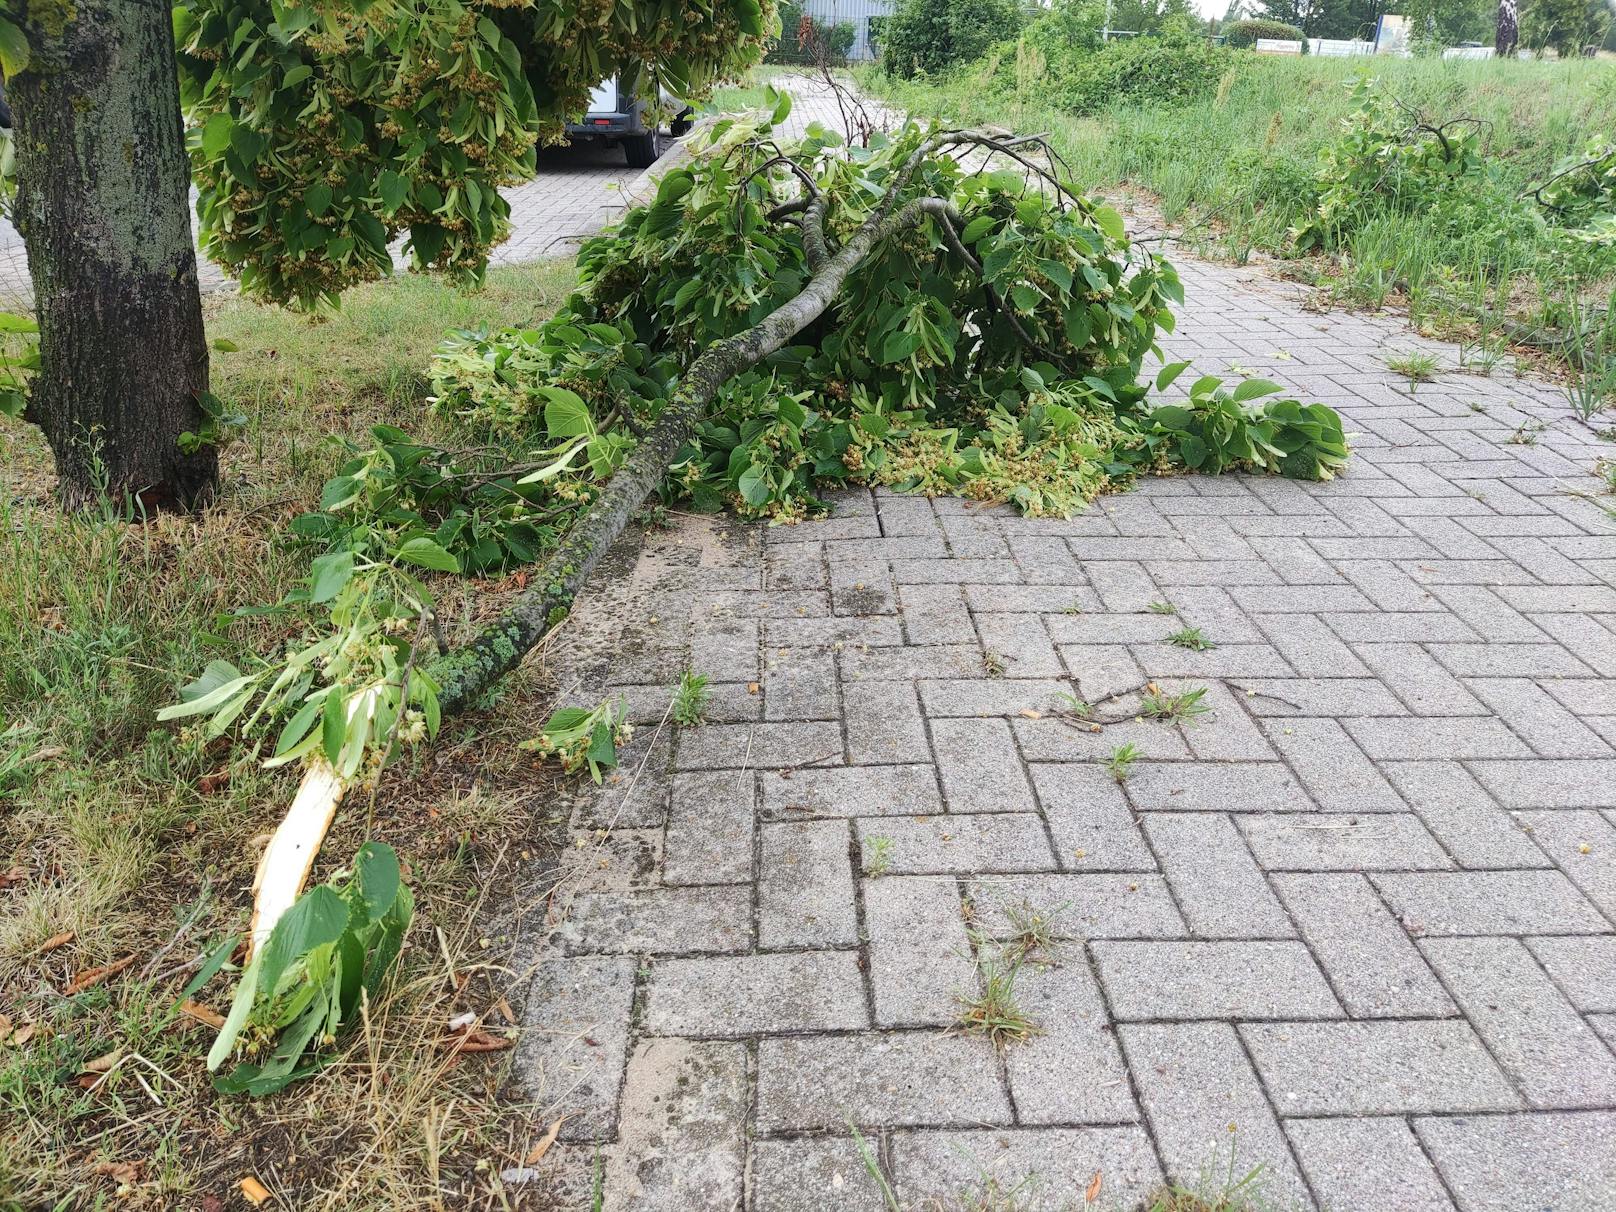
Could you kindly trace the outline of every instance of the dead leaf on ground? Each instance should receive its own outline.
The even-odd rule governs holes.
[[[94,1173],[110,1177],[122,1184],[134,1184],[140,1182],[143,1161],[106,1161],[98,1163],[93,1167]]]
[[[133,963],[136,957],[132,954],[111,964],[90,968],[79,973],[63,991],[63,996],[71,996],[97,985],[127,968]]]
[[[250,1175],[242,1178],[239,1185],[243,1197],[255,1208],[263,1205],[273,1198],[272,1193],[255,1177]]]
[[[494,1007],[505,1020],[508,1025],[516,1026],[517,1020],[514,1010],[506,998],[502,996],[494,1003]]]
[[[0,891],[22,883],[26,881],[28,873],[26,869],[18,864],[4,872],[0,872]]]
[[[1020,711],[1020,716],[1033,720],[1037,720],[1043,718],[1042,713],[1035,709],[1027,708]]]
[[[84,1072],[103,1074],[109,1071],[119,1060],[123,1055],[123,1048],[116,1047],[106,1053],[85,1063]]]
[[[76,931],[68,930],[52,936],[40,946],[38,954],[46,954],[58,949],[72,942],[76,936]]]
[[[564,1115],[553,1122],[542,1137],[534,1144],[524,1159],[524,1165],[530,1166],[534,1165],[544,1157],[558,1137],[559,1132],[567,1116]]]
[[[222,1028],[225,1022],[225,1017],[206,1005],[187,999],[181,1003],[180,1008],[181,1013],[199,1022],[216,1029]]]
[[[5,1041],[10,1047],[21,1047],[31,1040],[37,1030],[37,1024],[30,1022],[15,1029],[11,1034],[9,1039]]]
[[[440,1046],[454,1053],[468,1052],[475,1053],[496,1051],[511,1047],[514,1041],[507,1037],[494,1035],[480,1028],[474,1028],[453,1034],[441,1042]]]
[[[231,780],[231,771],[227,767],[202,776],[198,781],[199,792],[204,795],[212,795],[227,787]]]
[[[1100,1194],[1102,1187],[1102,1172],[1096,1169],[1085,1192],[1085,1202],[1092,1203],[1096,1201]]]

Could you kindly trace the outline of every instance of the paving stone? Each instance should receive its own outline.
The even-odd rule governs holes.
[[[1104,607],[1094,590],[1087,587],[1030,584],[1015,586],[962,586],[965,600],[972,611],[1010,613],[1036,613],[1054,616],[1070,611],[1081,613],[1102,611]],[[1030,523],[1038,519],[1024,519]]]
[[[838,652],[845,648],[859,648],[896,646],[904,643],[902,628],[897,618],[886,616],[829,616],[825,617],[783,620],[767,619],[762,621],[762,641],[766,648],[819,646]]]
[[[1223,683],[1214,682],[1204,686],[1200,704],[1208,709],[1206,713],[1185,723],[1181,729],[1196,758],[1205,761],[1256,761],[1273,760],[1278,756],[1261,729],[1247,714],[1241,701],[1246,696],[1233,694]],[[1171,690],[1181,692],[1189,687],[1175,686]]]
[[[1311,800],[1287,767],[1279,763],[1189,763],[1141,762],[1126,781],[1127,796],[1140,811],[1200,811],[1287,812],[1306,811],[1312,807]]]
[[[1009,1124],[1012,1115],[999,1075],[993,1044],[983,1038],[925,1032],[866,1033],[813,1037],[772,1037],[758,1041],[756,1128],[766,1134],[797,1130],[845,1130],[849,1121],[857,1125],[917,1125],[974,1127],[985,1124]]]
[[[1616,808],[1616,759],[1574,759],[1552,760],[1539,759],[1530,762],[1480,761],[1470,764],[1478,779],[1508,808]]]
[[[1417,814],[1461,867],[1499,869],[1545,867],[1552,864],[1509,814],[1503,811],[1459,762],[1385,763],[1383,770]]]
[[[775,769],[831,760],[839,762],[842,756],[842,738],[839,724],[832,722],[776,722],[757,724],[710,724],[680,731],[676,768],[689,771],[724,769]]]
[[[1289,1119],[1283,1125],[1303,1169],[1325,1212],[1352,1212],[1373,1209],[1377,1212],[1454,1212],[1455,1207],[1439,1177],[1404,1118]]]
[[[1346,719],[1344,726],[1368,757],[1375,760],[1429,760],[1532,756],[1532,749],[1500,720],[1480,717],[1407,719],[1393,718]]]
[[[1281,1115],[1375,1115],[1432,1111],[1468,1113],[1519,1107],[1518,1096],[1469,1023],[1453,1020],[1405,1021],[1243,1023],[1239,1030]]]
[[[1223,1023],[1201,1022],[1176,1024],[1123,1024],[1117,1030],[1169,1181],[1191,1189],[1223,1186],[1228,1176],[1258,1171],[1252,1185],[1241,1193],[1274,1207],[1308,1209],[1315,1206],[1292,1158],[1288,1144],[1233,1028]]]
[[[990,939],[1009,941],[1020,931],[1017,918],[1032,912],[1044,918],[1053,937],[1064,940],[1107,939],[1184,938],[1189,931],[1162,878],[1153,875],[1073,874],[973,878],[965,886],[974,916],[974,927]]]
[[[1360,873],[1273,876],[1272,883],[1350,1015],[1361,1018],[1442,1016],[1456,1014],[1455,1006],[1415,946]]]
[[[838,615],[861,616],[896,614],[898,610],[891,568],[896,564],[911,561],[891,561],[879,556],[843,557],[829,559],[830,594],[833,613]]]
[[[630,1059],[625,1085],[619,1148],[606,1155],[606,1188],[610,1193],[607,1208],[682,1212],[693,1207],[740,1207],[745,1169],[748,1059],[745,1044],[738,1042],[660,1039],[641,1042]]]
[[[1609,917],[1616,921],[1616,825],[1598,813],[1578,811],[1517,812],[1516,817],[1531,833],[1533,840],[1582,892]]]
[[[1023,756],[1031,763],[1056,762],[1103,762],[1117,747],[1131,743],[1143,758],[1163,760],[1187,760],[1192,754],[1180,730],[1172,724],[1150,720],[1129,720],[1103,726],[1068,717],[1048,715],[1038,719],[1011,717],[1010,724]]]
[[[1141,823],[1194,936],[1206,938],[1287,938],[1296,935],[1289,919],[1264,880],[1263,875],[1230,819],[1222,814],[1156,813],[1144,815]]]
[[[834,720],[840,718],[834,655],[819,648],[771,648],[764,653],[763,685],[765,700],[765,718],[772,721],[795,720]]]
[[[1596,757],[1609,755],[1612,747],[1551,696],[1552,692],[1528,679],[1478,678],[1467,681],[1469,688],[1539,755],[1546,757]],[[1503,750],[1485,755],[1489,757],[1508,756]]]
[[[1356,645],[1354,652],[1414,714],[1435,716],[1488,715],[1488,709],[1467,691],[1464,685],[1419,645],[1403,643],[1375,643]]]
[[[904,1130],[894,1134],[898,1195],[906,1208],[956,1207],[961,1199],[993,1188],[1014,1194],[1016,1212],[1066,1212],[1099,1174],[1101,1186],[1092,1208],[1107,1209],[1141,1206],[1163,1179],[1145,1130],[1135,1127],[1011,1129],[998,1131]]]
[[[747,685],[742,683],[709,683],[703,719],[710,722],[727,723],[756,721],[762,718],[763,701],[761,695],[750,692]],[[672,685],[620,687],[617,693],[622,702],[626,720],[637,728],[648,726],[653,730],[667,718],[675,689]],[[570,706],[594,707],[594,703],[580,702],[563,704]]]
[[[1129,648],[1118,645],[1060,645],[1060,652],[1068,670],[1077,680],[1081,697],[1090,702],[1097,702],[1143,687],[1147,681]]]
[[[1267,644],[1220,644],[1208,650],[1194,651],[1170,645],[1134,645],[1133,652],[1137,662],[1148,678],[1241,678],[1285,676],[1296,672],[1274,648]]]
[[[1483,934],[1556,934],[1603,933],[1610,926],[1560,871],[1525,870],[1521,871],[1481,871],[1371,874],[1371,879],[1412,934],[1443,936]]]
[[[1048,713],[1061,710],[1072,695],[1072,685],[1068,681],[1049,678],[1025,679],[985,676],[972,679],[922,680],[916,684],[926,716],[930,719],[999,716],[1018,716],[1029,711]]]
[[[1452,862],[1418,817],[1411,813],[1338,814],[1311,813],[1294,815],[1242,815],[1238,820],[1248,845],[1263,869],[1270,871],[1438,870],[1452,868]]]
[[[1616,1012],[1616,934],[1567,938],[1553,937],[1537,937],[1523,940],[1553,981],[1580,1011]]]
[[[815,542],[766,546],[764,553],[765,570],[767,587],[772,590],[787,589],[823,589],[829,586],[825,567],[823,544]]]
[[[1018,1121],[1026,1124],[1135,1123],[1140,1117],[1098,987],[1079,949],[1060,956],[1053,966],[1025,962],[1016,975],[1014,990],[1016,1003],[1039,1032],[1004,1052],[1004,1061]]]
[[[1556,1212],[1603,1212],[1610,1207],[1610,1192],[1616,1189],[1616,1112],[1582,1112],[1414,1119],[1412,1127],[1465,1212],[1520,1212],[1524,1209],[1552,1209]]]
[[[843,767],[824,766],[783,772],[765,772],[761,777],[763,820],[890,815],[934,814],[943,811],[943,804],[931,765],[906,765]]]
[[[1255,716],[1388,716],[1407,715],[1404,706],[1378,679],[1357,677],[1332,678],[1246,679],[1239,688],[1245,707]]]
[[[851,951],[797,951],[788,953],[653,960],[647,982],[643,1030],[650,1035],[743,1036],[865,1028],[869,1025],[858,953]]]
[[[838,819],[782,822],[761,825],[761,878],[758,884],[758,943],[765,948],[816,947],[842,947],[855,945],[858,934],[854,896],[854,881],[848,827]]]
[[[847,724],[846,742],[850,760],[855,764],[927,763],[931,761],[931,750],[914,686],[908,682],[847,682],[842,688],[843,711]]]
[[[1067,764],[1034,764],[1030,768],[1061,866],[1086,871],[1157,871],[1157,862],[1138,827],[1121,788],[1107,771],[1095,765]]]
[[[840,656],[841,672],[844,683],[865,680],[888,680],[913,681],[926,678],[975,678],[983,675],[982,652],[975,643],[961,644],[890,647],[846,650]]]
[[[1590,1029],[1519,940],[1500,938],[1424,939],[1420,947],[1447,984],[1459,1004],[1532,1106],[1552,1109],[1598,1108],[1616,1105],[1616,1058]]]
[[[947,559],[896,559],[890,562],[899,585],[924,584],[984,584],[988,585],[1017,584],[1022,580],[1019,568],[1012,560],[989,558]]]
[[[904,585],[898,591],[903,627],[909,643],[915,645],[972,644],[976,642],[976,632],[960,586],[951,585]]]
[[[752,940],[751,890],[745,885],[656,889],[626,893],[584,893],[573,897],[556,929],[557,940],[569,953],[592,952],[619,953],[704,953],[748,950]]]
[[[752,1147],[750,1212],[822,1212],[829,1206],[844,1212],[888,1212],[881,1190],[869,1176],[855,1140],[850,1136],[757,1140]]]
[[[1161,600],[1161,591],[1141,564],[1118,561],[1103,562],[1084,562],[1084,569],[1091,585],[1102,601],[1105,611],[1120,614],[1146,611],[1152,601]],[[1080,540],[1074,540],[1074,551],[1080,560],[1085,560]]]
[[[995,654],[1003,664],[1006,676],[1012,678],[1061,677],[1065,671],[1062,660],[1041,624],[1041,619],[1013,613],[980,613],[975,616],[977,633],[985,653]]]
[[[1406,812],[1407,805],[1336,720],[1296,718],[1268,723],[1269,738],[1301,778],[1317,805],[1327,812]]]
[[[755,777],[751,772],[719,771],[675,775],[664,844],[664,881],[669,884],[703,884],[748,883],[754,878],[752,836],[755,819]]]
[[[869,944],[869,975],[874,994],[876,1023],[881,1026],[952,1025],[959,1017],[961,998],[972,994],[977,984],[958,891],[953,881],[919,877],[886,876],[863,881],[864,922]]]
[[[637,963],[631,956],[583,956],[545,959],[536,966],[523,1008],[524,1029],[516,1054],[514,1072],[532,1100],[548,1110],[569,1116],[562,1127],[562,1140],[586,1140],[614,1135],[617,1125],[617,1102],[627,1056],[629,1020]]]
[[[1225,1018],[1330,1018],[1343,1013],[1310,954],[1300,942],[1272,941],[1169,942],[1147,941],[1096,941],[1091,948],[1114,1015],[1118,1020],[1168,1020]]]
[[[884,874],[992,873],[999,872],[1044,871],[1056,866],[1042,818],[1035,813],[969,814],[951,813],[939,816],[866,818],[855,822],[867,872],[879,852]]]
[[[664,824],[672,781],[667,772],[672,764],[674,738],[671,730],[639,729],[628,743],[618,748],[618,768],[606,775],[603,785],[593,795],[585,794],[573,814],[571,823],[574,828],[633,829],[658,828]]]
[[[930,726],[938,770],[949,812],[960,813],[1035,810],[1035,801],[1007,722],[995,719],[932,719]]]
[[[1078,612],[1074,613],[1047,613],[1044,621],[1051,638],[1060,644],[1095,645],[1150,643],[1162,642],[1185,626],[1184,621],[1174,615],[1150,613],[1128,614]]]

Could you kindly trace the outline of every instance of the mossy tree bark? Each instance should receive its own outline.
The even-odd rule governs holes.
[[[208,502],[217,487],[217,454],[210,446],[186,456],[177,445],[180,433],[199,430],[204,419],[196,394],[207,389],[208,364],[188,206],[189,166],[183,138],[170,7],[165,0],[35,0],[27,6],[28,67],[7,83],[15,124],[18,188],[14,218],[26,244],[40,329],[41,368],[35,377],[25,418],[41,426],[54,454],[64,501],[78,504],[104,488],[115,496],[130,495],[147,508],[191,508]]]

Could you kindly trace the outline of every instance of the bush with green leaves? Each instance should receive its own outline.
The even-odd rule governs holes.
[[[921,75],[937,75],[956,65],[970,62],[982,56],[990,47],[1016,36],[1023,20],[1020,6],[1013,0],[902,0],[884,23],[881,42],[881,64],[886,73],[905,79]]]
[[[1352,86],[1355,108],[1346,120],[1340,137],[1321,151],[1316,176],[1317,201],[1305,219],[1290,232],[1297,249],[1331,248],[1375,216],[1421,212],[1446,200],[1455,182],[1483,170],[1479,124],[1465,116],[1437,124],[1379,87],[1373,77],[1361,72]]]
[[[766,62],[794,64],[816,64],[823,60],[832,63],[843,62],[856,40],[857,30],[851,21],[825,23],[804,12],[801,0],[781,0],[777,9],[781,29],[776,45],[766,54]]]
[[[1289,41],[1303,41],[1305,46],[1306,35],[1300,27],[1280,21],[1263,18],[1245,18],[1222,26],[1220,32],[1228,46],[1238,48],[1253,48],[1259,39],[1269,39]]]

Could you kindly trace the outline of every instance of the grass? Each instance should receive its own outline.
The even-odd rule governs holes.
[[[1039,1033],[1039,1029],[1015,1000],[1014,985],[1020,966],[1006,954],[996,958],[980,957],[977,962],[980,984],[978,993],[970,997],[962,997],[956,1025],[964,1033],[984,1036],[998,1048],[1024,1042]]]
[[[699,725],[704,722],[711,695],[708,677],[685,670],[675,690],[670,709],[671,717],[676,724],[687,727]]]
[[[1381,60],[1370,65],[1377,78],[1407,103],[1443,120],[1467,114],[1480,120],[1487,165],[1453,211],[1386,216],[1368,221],[1332,251],[1287,261],[1291,273],[1323,288],[1329,298],[1357,306],[1406,306],[1419,328],[1494,348],[1566,329],[1568,298],[1603,312],[1616,275],[1616,259],[1587,247],[1566,246],[1528,224],[1497,224],[1495,198],[1511,199],[1548,177],[1559,159],[1581,152],[1590,132],[1616,129],[1616,76],[1606,62]],[[1344,58],[1238,56],[1213,96],[1187,105],[1125,100],[1089,116],[1051,107],[1045,81],[1032,74],[1006,85],[1007,73],[986,61],[938,81],[897,82],[866,68],[860,81],[896,106],[925,117],[1050,132],[1080,190],[1127,199],[1139,189],[1192,250],[1244,263],[1256,254],[1293,257],[1288,232],[1309,210],[1319,153],[1337,134],[1352,105],[1348,89],[1365,64]]]
[[[1215,643],[1207,639],[1199,627],[1188,626],[1169,635],[1166,640],[1173,645],[1195,651],[1207,651],[1216,647]]]
[[[1409,351],[1390,356],[1386,360],[1387,368],[1408,379],[1411,393],[1417,390],[1418,383],[1434,381],[1439,362],[1435,356],[1426,352]]]
[[[1202,700],[1207,691],[1204,686],[1181,692],[1169,692],[1152,683],[1141,698],[1140,715],[1146,718],[1168,721],[1190,721],[1211,710]]]
[[[1125,782],[1130,775],[1134,766],[1143,754],[1134,743],[1128,742],[1115,747],[1102,763],[1118,784]]]
[[[114,503],[67,515],[49,501],[50,463],[35,430],[0,419],[0,843],[9,877],[0,883],[0,1001],[16,1026],[32,1025],[29,1042],[0,1050],[1,1207],[104,1206],[118,1194],[140,1206],[191,1206],[252,1174],[290,1207],[372,1209],[510,1201],[497,1175],[529,1148],[540,1111],[498,1098],[506,1054],[457,1058],[438,1047],[447,1019],[468,1010],[504,1027],[498,1005],[519,973],[501,966],[506,943],[492,908],[515,896],[518,866],[546,865],[563,822],[531,813],[549,783],[515,749],[551,696],[542,664],[516,674],[492,709],[454,725],[422,766],[390,770],[377,795],[374,834],[405,856],[419,908],[396,982],[369,1011],[368,1029],[338,1043],[335,1064],[283,1096],[257,1102],[214,1095],[202,1062],[213,1032],[171,1008],[204,946],[242,927],[257,850],[287,804],[296,772],[268,772],[226,740],[201,745],[152,717],[203,664],[289,638],[275,618],[219,619],[237,606],[276,601],[307,568],[279,539],[286,518],[310,505],[338,457],[323,439],[383,421],[427,434],[444,425],[425,409],[421,368],[445,326],[522,321],[551,309],[570,285],[569,265],[496,271],[481,294],[415,278],[352,291],[340,312],[319,322],[220,296],[208,300],[209,337],[230,340],[240,352],[214,354],[214,391],[249,417],[245,435],[225,453],[223,498],[202,517],[133,518]],[[512,585],[492,582],[440,591],[452,641]],[[364,837],[364,811],[341,814],[314,877],[323,879]],[[63,994],[75,974],[132,957],[126,969],[81,994]],[[74,1079],[115,1049],[125,1057],[103,1082]],[[198,998],[221,1009],[228,983],[218,978]]]
[[[893,840],[886,836],[872,836],[861,842],[861,850],[863,854],[863,870],[865,875],[871,878],[877,878],[887,873],[891,867],[893,856]]]

